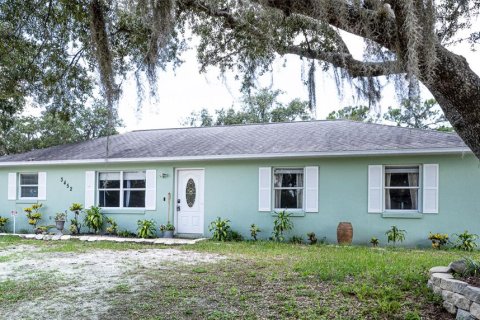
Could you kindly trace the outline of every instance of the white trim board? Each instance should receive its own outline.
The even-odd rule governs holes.
[[[221,155],[190,156],[168,157],[121,158],[101,159],[56,160],[36,161],[10,161],[0,162],[0,167],[24,166],[63,165],[86,164],[124,163],[140,163],[161,162],[184,161],[228,160],[261,159],[292,158],[290,159],[301,158],[340,157],[357,156],[371,156],[394,155],[426,155],[449,154],[472,154],[471,150],[467,148],[435,148],[433,149],[411,149],[389,150],[344,151],[330,152],[310,152],[288,153],[245,154]]]

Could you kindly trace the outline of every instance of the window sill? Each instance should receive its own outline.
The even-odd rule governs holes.
[[[410,219],[419,219],[423,218],[423,214],[418,212],[386,212],[382,213],[382,215],[383,218],[391,218]]]
[[[102,213],[109,214],[145,214],[146,212],[146,210],[142,208],[137,209],[121,208],[101,208],[102,212]]]
[[[20,200],[16,200],[16,204],[35,204],[39,202],[39,200],[37,199],[18,199]]]
[[[303,217],[305,216],[305,212],[303,211],[285,211],[292,217]],[[275,211],[270,214],[273,216],[278,216],[278,213],[282,211]]]

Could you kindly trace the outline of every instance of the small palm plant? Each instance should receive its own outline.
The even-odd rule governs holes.
[[[216,217],[218,218],[212,222],[211,223],[209,227],[209,231],[213,233],[212,238],[217,241],[227,241],[230,228],[230,220],[226,219],[221,219],[220,217]]]
[[[262,232],[261,231],[259,228],[259,227],[254,224],[253,223],[250,227],[250,232],[251,236],[254,241],[257,241],[257,237],[258,233]]]
[[[74,218],[70,220],[71,224],[69,228],[69,229],[72,234],[76,234],[80,233],[82,225],[81,226],[79,217],[82,211],[83,211],[83,207],[82,204],[78,203],[74,203],[70,206],[69,210],[74,213]]]
[[[30,207],[29,208],[25,208],[24,210],[28,219],[28,223],[33,226],[34,232],[37,228],[37,225],[39,220],[41,220],[42,216],[42,214],[38,211],[42,208],[42,204],[41,203],[39,204],[34,204]]]
[[[278,213],[276,219],[274,220],[273,237],[275,241],[283,241],[285,240],[284,235],[284,233],[289,231],[293,229],[293,224],[290,219],[291,215],[285,211],[283,211]]]
[[[387,238],[388,243],[393,242],[394,246],[395,246],[397,242],[403,242],[405,239],[405,235],[406,231],[404,230],[398,229],[398,227],[396,226],[392,226],[391,229],[386,232]]]

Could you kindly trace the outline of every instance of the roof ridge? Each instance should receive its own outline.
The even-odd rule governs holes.
[[[379,123],[371,122],[357,121],[349,119],[342,119],[342,120],[350,122],[362,124],[367,125],[373,125],[385,127],[396,128],[402,129],[413,130],[423,132],[432,132],[441,134],[458,135],[455,131],[450,132],[440,131],[434,129],[428,128],[424,129],[420,128],[409,127],[405,127],[398,125],[394,125]]]

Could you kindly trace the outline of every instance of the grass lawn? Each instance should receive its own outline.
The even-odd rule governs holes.
[[[91,294],[108,304],[108,309],[99,317],[103,319],[164,319],[454,319],[442,310],[440,299],[432,295],[426,287],[429,267],[443,265],[465,256],[464,252],[451,250],[443,251],[391,248],[343,247],[327,245],[312,246],[259,242],[222,243],[207,241],[192,245],[175,248],[207,254],[221,254],[228,258],[213,263],[175,264],[160,268],[138,268],[125,272],[117,282],[113,282],[106,290]],[[132,250],[147,251],[157,247],[146,245],[101,242],[87,243],[77,241],[57,242],[28,241],[11,237],[0,237],[0,251],[19,245],[35,246],[37,255],[74,254],[108,250]],[[69,281],[53,283],[42,273],[33,287],[30,282],[15,284],[8,280],[0,282],[0,310],[4,306],[15,308],[38,295],[51,299],[57,288],[68,289]],[[0,271],[9,261],[22,259],[22,252],[0,256]],[[474,252],[474,258],[479,259],[480,253]]]

